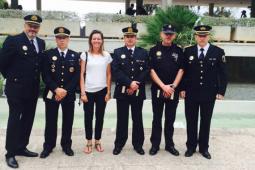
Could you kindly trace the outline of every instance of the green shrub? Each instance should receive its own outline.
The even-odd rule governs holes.
[[[176,27],[177,33],[178,33],[175,42],[176,43],[182,46],[185,46],[190,44],[192,39],[193,33],[192,29],[198,17],[195,13],[184,7],[178,6],[171,6],[164,10],[160,8],[157,9],[156,12],[155,16],[151,17],[150,20],[146,20],[147,34],[141,36],[139,45],[140,45],[145,48],[148,48],[160,41],[160,37],[159,34],[163,25],[166,24],[170,24]]]

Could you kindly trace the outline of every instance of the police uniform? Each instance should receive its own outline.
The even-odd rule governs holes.
[[[152,128],[152,132],[150,140],[152,144],[152,148],[150,152],[151,156],[152,155],[156,154],[159,147],[161,140],[162,126],[161,124],[164,105],[165,107],[165,122],[164,126],[165,144],[165,148],[166,150],[174,146],[173,138],[174,128],[174,123],[176,114],[176,110],[179,100],[179,88],[177,87],[174,93],[171,97],[167,98],[163,97],[163,90],[153,81],[151,86],[152,100],[153,117]],[[179,70],[183,68],[183,51],[180,47],[173,43],[171,46],[165,46],[161,44],[163,43],[159,43],[151,48],[149,53],[150,59],[150,66],[155,72],[161,81],[165,84],[171,85],[174,81],[176,77]],[[166,24],[162,28],[162,32],[168,34],[175,34],[175,28],[171,25]]]
[[[129,106],[131,106],[131,111],[133,123],[132,139],[132,143],[135,150],[139,150],[142,148],[144,140],[144,131],[143,127],[142,114],[143,100],[146,98],[145,93],[145,80],[148,75],[148,54],[144,49],[139,47],[135,47],[133,53],[125,46],[114,50],[114,55],[112,65],[112,72],[116,82],[114,96],[117,100],[117,127],[116,132],[115,147],[114,151],[120,151],[116,153],[118,154],[124,146],[127,140],[128,136],[128,128],[129,110]],[[136,81],[140,82],[139,89],[135,91],[132,95],[128,95],[127,91],[132,81]],[[128,34],[132,35],[136,35],[138,31],[136,28],[128,27],[123,29],[124,36]]]
[[[201,58],[202,52],[199,52],[199,47],[202,51],[206,50],[196,45],[186,48],[184,53],[185,57],[184,62],[185,67],[183,83],[183,89],[186,93],[185,102],[185,112],[187,124],[187,143],[186,141],[187,148],[190,152],[189,157],[196,149],[198,143],[199,147],[199,150],[201,153],[208,152],[209,145],[209,136],[211,119],[215,102],[216,96],[218,93],[224,96],[226,89],[227,84],[226,71],[226,62],[225,57],[224,50],[218,47],[208,43],[207,46],[207,51]],[[211,29],[211,26],[201,25],[194,28],[196,35],[208,35]],[[200,122],[199,137],[197,133],[198,119],[199,109],[200,111]]]
[[[79,55],[74,51],[67,49],[62,53],[60,49],[56,48],[55,49],[51,49],[45,52],[45,55],[43,61],[43,72],[42,76],[46,86],[45,88],[43,97],[45,102],[46,108],[46,123],[45,132],[44,153],[39,156],[42,158],[47,157],[56,145],[57,133],[57,127],[58,111],[60,104],[62,108],[62,133],[61,144],[63,151],[70,150],[72,142],[71,138],[74,112],[75,91],[79,81],[80,70],[79,63]],[[58,88],[62,88],[67,91],[67,95],[60,101],[55,101],[55,90]],[[54,31],[55,36],[69,36],[70,32],[67,28],[63,27],[57,27]],[[65,54],[60,54],[65,52]]]
[[[6,149],[7,151],[6,158],[14,157],[15,155],[19,155],[25,150],[29,142],[29,139],[34,119],[37,101],[39,95],[40,73],[41,55],[45,47],[45,42],[41,38],[35,37],[32,44],[30,40],[25,32],[14,36],[8,36],[4,42],[0,57],[0,70],[2,74],[6,79],[5,94],[6,94],[9,107],[9,116],[7,128],[6,141]],[[29,15],[24,17],[25,22],[29,24],[31,23],[39,26],[42,21],[41,17],[36,15]],[[38,156],[35,153],[34,156]]]

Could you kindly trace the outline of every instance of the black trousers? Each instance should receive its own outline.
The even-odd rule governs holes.
[[[74,115],[74,101],[68,101],[64,100],[60,103],[52,100],[46,100],[45,103],[46,116],[45,135],[45,141],[43,147],[45,147],[43,148],[51,151],[56,145],[57,133],[58,112],[60,104],[61,105],[63,114],[62,117],[62,130],[61,145],[63,149],[67,148],[71,148],[72,142],[71,138]]]
[[[7,97],[7,99],[9,107],[9,115],[7,127],[6,142],[6,148],[7,152],[6,157],[13,157],[17,151],[25,149],[28,144],[29,144],[29,140],[33,124],[35,113],[37,101],[37,98],[32,99],[28,99],[10,98]]]
[[[162,116],[164,107],[165,105],[165,117],[164,130],[165,142],[165,146],[166,148],[172,146],[174,146],[173,137],[174,129],[174,125],[176,114],[176,110],[178,103],[178,101],[176,100],[172,100],[168,99],[158,98],[155,96],[153,96],[152,99],[153,118],[152,125],[152,132],[150,140],[152,144],[152,146],[158,148],[159,150],[160,141],[161,143],[162,125]]]
[[[133,125],[132,129],[132,144],[135,150],[136,149],[140,148],[143,146],[144,140],[144,132],[142,114],[143,100],[141,99],[135,99],[132,98],[128,99],[117,99],[117,125],[116,132],[115,147],[120,147],[120,148],[124,147],[125,144],[128,138],[128,130],[129,110],[129,106],[131,106],[131,112]]]
[[[88,102],[86,103],[84,103],[84,126],[85,126],[86,138],[87,140],[91,140],[92,139],[93,129],[93,123],[94,107],[95,105],[95,114],[96,118],[95,127],[95,138],[96,140],[100,140],[101,138],[104,120],[105,108],[106,106],[105,97],[107,93],[107,88],[105,88],[97,92],[93,93],[86,92],[88,98]]]
[[[192,150],[196,150],[197,144],[199,144],[199,150],[202,151],[207,151],[209,147],[209,141],[210,127],[215,101],[199,102],[197,101],[185,100],[185,113],[187,125],[187,140],[186,145],[188,149]],[[198,125],[199,109],[200,111],[200,120],[199,137],[198,134]]]

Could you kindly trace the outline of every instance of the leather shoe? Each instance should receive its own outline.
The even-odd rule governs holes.
[[[45,149],[41,152],[40,157],[41,158],[45,158],[49,156],[51,152],[52,151],[50,151],[46,149]]]
[[[14,168],[18,168],[19,167],[18,163],[15,158],[16,157],[8,157],[10,158],[6,158],[6,162],[9,167]]]
[[[117,155],[121,153],[122,148],[118,147],[115,147],[113,150],[113,155]]]
[[[70,156],[74,156],[74,151],[70,148],[67,148],[63,149],[63,151],[66,155]]]
[[[207,151],[199,151],[203,157],[205,157],[207,159],[211,159],[211,156],[209,152]]]
[[[37,157],[38,155],[38,153],[33,152],[29,151],[26,147],[25,149],[21,150],[16,153],[16,155],[20,156],[33,157]]]
[[[144,151],[143,148],[136,148],[135,150],[138,154],[143,155],[146,153]]]
[[[155,147],[152,146],[149,152],[150,155],[156,155],[159,149]]]
[[[169,146],[171,147],[166,147],[165,150],[169,152],[173,155],[175,156],[179,156],[179,151],[174,148],[176,147],[172,146]]]
[[[185,152],[185,157],[191,157],[193,155],[194,151],[189,149]]]

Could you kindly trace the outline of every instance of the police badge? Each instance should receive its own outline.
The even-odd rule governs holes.
[[[74,67],[70,67],[69,70],[69,72],[72,72],[70,73],[74,72],[75,68],[74,70]]]
[[[28,49],[26,45],[23,45],[22,48],[24,51],[27,51]]]
[[[189,59],[189,60],[193,60],[194,58],[194,56],[190,56]]]
[[[127,58],[126,57],[125,54],[122,54],[121,57],[123,59]]]
[[[57,59],[56,55],[55,57],[54,55],[52,58],[53,61],[56,61]]]

